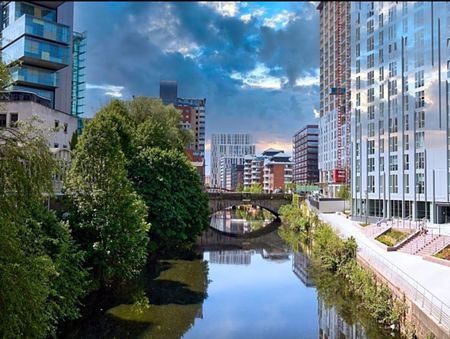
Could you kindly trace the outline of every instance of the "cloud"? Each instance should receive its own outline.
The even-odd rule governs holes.
[[[315,118],[320,118],[320,112],[316,109],[315,108],[313,109],[314,115]]]
[[[122,98],[123,96],[122,91],[124,90],[124,86],[106,85],[97,85],[88,83],[86,84],[86,88],[87,90],[94,89],[98,89],[103,90],[105,95],[117,98]]]
[[[199,4],[210,7],[218,13],[222,15],[223,16],[229,16],[233,17],[237,15],[239,11],[240,4],[237,2],[229,2],[227,1],[223,2],[219,1],[209,2],[204,1],[206,2],[201,1]]]
[[[288,23],[296,19],[297,18],[297,14],[293,12],[290,12],[286,10],[284,10],[280,13],[275,15],[275,16],[267,18],[264,18],[263,25],[274,29],[284,28]]]
[[[280,89],[282,85],[283,79],[270,75],[270,70],[261,63],[256,65],[256,68],[251,71],[244,74],[236,72],[232,73],[230,76],[232,79],[241,80],[243,84],[243,87],[261,88],[268,89]]]

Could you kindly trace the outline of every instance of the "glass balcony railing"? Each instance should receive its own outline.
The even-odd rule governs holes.
[[[17,60],[21,60],[33,65],[40,66],[56,70],[60,69],[68,65],[70,61],[69,47],[39,40],[25,36],[21,38],[5,48],[3,51],[3,61],[7,64]]]
[[[41,69],[37,69],[25,66],[20,66],[11,68],[11,75],[14,81],[35,84],[47,87],[54,87],[54,88],[58,87],[58,73]]]
[[[68,45],[70,42],[70,30],[68,26],[28,15],[23,15],[3,30],[2,32],[3,38],[1,43],[3,48],[23,35],[33,36],[39,38],[53,41],[59,43]]]

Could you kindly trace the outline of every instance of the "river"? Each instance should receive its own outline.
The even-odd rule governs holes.
[[[358,301],[351,295],[332,277],[312,274],[307,256],[301,252],[294,252],[278,235],[279,222],[267,213],[260,210],[245,208],[218,213],[212,219],[213,229],[208,230],[199,241],[199,251],[187,259],[160,260],[149,268],[143,278],[127,287],[121,287],[110,293],[93,296],[86,306],[81,319],[66,326],[59,336],[66,338],[286,338],[392,338],[390,331],[381,328],[367,315],[361,314],[358,309]]]

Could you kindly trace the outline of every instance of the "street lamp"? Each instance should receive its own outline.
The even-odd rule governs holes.
[[[366,197],[365,204],[365,212],[366,218],[365,223],[367,226],[368,222],[368,192],[369,191],[365,190],[365,199]]]

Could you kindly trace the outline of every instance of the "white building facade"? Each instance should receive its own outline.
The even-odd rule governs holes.
[[[448,41],[450,34],[450,4],[445,2],[352,2],[351,37],[352,55],[351,69],[352,75],[352,122],[351,137],[352,160],[352,211],[355,216],[396,217],[419,219],[426,218],[436,223],[449,222],[450,190],[449,141],[450,121],[448,101],[450,56]]]

